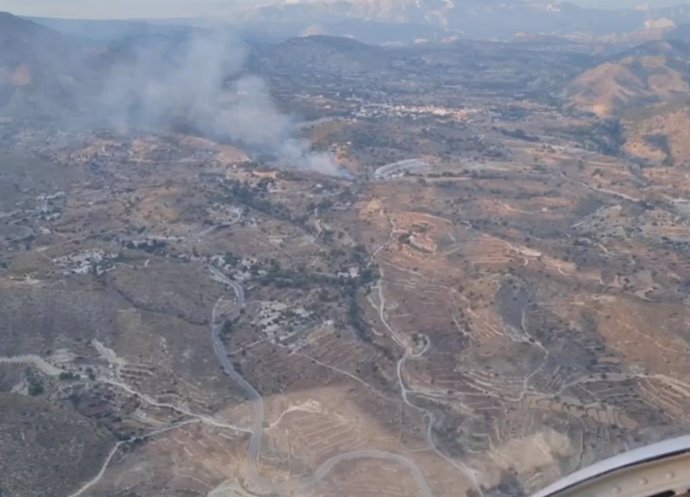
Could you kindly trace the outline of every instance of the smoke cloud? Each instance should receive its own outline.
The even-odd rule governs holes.
[[[97,118],[116,128],[147,127],[166,128],[184,126],[220,140],[235,142],[249,148],[254,153],[272,157],[282,166],[306,169],[325,174],[338,175],[338,168],[330,154],[313,152],[309,142],[301,137],[295,122],[278,110],[272,99],[266,82],[259,77],[242,74],[248,52],[239,40],[224,31],[203,31],[178,41],[162,38],[133,45],[111,67],[101,89],[96,96]]]

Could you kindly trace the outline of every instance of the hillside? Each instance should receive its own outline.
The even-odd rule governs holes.
[[[624,148],[625,152],[648,163],[659,163],[669,166],[675,166],[690,167],[690,144],[687,139],[690,134],[690,99],[655,107],[644,112],[628,114],[624,121],[626,129],[626,143]]]
[[[82,94],[95,73],[89,66],[92,53],[87,45],[82,45],[69,37],[37,24],[6,13],[0,13],[0,108],[4,114],[28,116],[33,115],[52,115],[74,105],[78,96]]]
[[[96,25],[63,25],[63,34],[5,15],[0,34],[7,100],[0,112],[0,497],[525,497],[598,460],[690,431],[690,183],[687,169],[690,99],[682,86],[688,47],[676,42],[645,44],[632,51],[548,34],[513,41],[461,40],[382,47],[323,34],[277,41],[246,41],[214,29],[161,30],[115,23],[87,42]],[[557,97],[586,71],[597,83],[590,98],[609,95],[620,107],[610,120],[566,107]],[[388,14],[367,17],[370,26],[392,25],[397,11],[411,23],[417,8],[406,0],[352,0],[363,8],[390,5]],[[477,31],[486,12],[519,0],[447,0],[443,5],[477,5]],[[576,9],[554,4],[551,10],[535,10],[561,19]],[[443,2],[418,0],[419,9]]]
[[[685,95],[690,95],[688,65],[690,61],[690,53],[688,44],[678,40],[647,43],[613,58],[583,73],[566,87],[566,96],[572,106],[578,109],[594,113],[601,117],[607,117],[618,115],[624,111],[651,104],[659,103]]]
[[[261,62],[256,70],[283,73],[288,73],[310,69],[332,74],[349,75],[362,73],[364,71],[379,71],[387,65],[388,60],[383,50],[379,47],[367,45],[351,39],[318,35],[309,37],[293,38],[275,46],[265,47],[260,56]]]

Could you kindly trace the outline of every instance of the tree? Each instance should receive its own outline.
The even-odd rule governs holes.
[[[61,372],[59,375],[59,379],[63,381],[72,381],[77,380],[80,378],[78,374],[75,374],[71,372]]]
[[[31,379],[29,382],[28,391],[29,395],[33,397],[38,396],[44,393],[45,392],[45,388],[44,387],[39,381],[35,379]]]

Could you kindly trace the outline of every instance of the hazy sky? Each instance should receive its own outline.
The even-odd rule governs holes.
[[[177,17],[226,15],[234,9],[261,3],[273,3],[278,0],[114,0],[0,0],[0,11],[8,11],[22,15],[81,18],[124,18],[147,17]],[[681,0],[570,0],[574,3],[590,7],[631,7],[646,3],[657,6],[685,3]]]

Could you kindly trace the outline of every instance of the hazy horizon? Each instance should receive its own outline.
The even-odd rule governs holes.
[[[244,0],[197,0],[193,2],[189,0],[120,0],[114,3],[103,0],[63,0],[59,2],[52,0],[0,0],[0,11],[7,11],[17,15],[44,17],[87,19],[123,19],[146,18],[207,17],[228,15],[235,11],[262,4],[280,3],[278,0],[267,0],[259,2]],[[657,7],[686,4],[684,0],[656,0],[649,2],[634,0],[571,0],[572,3],[585,7],[606,9],[617,8],[631,8],[642,5],[653,5]]]

